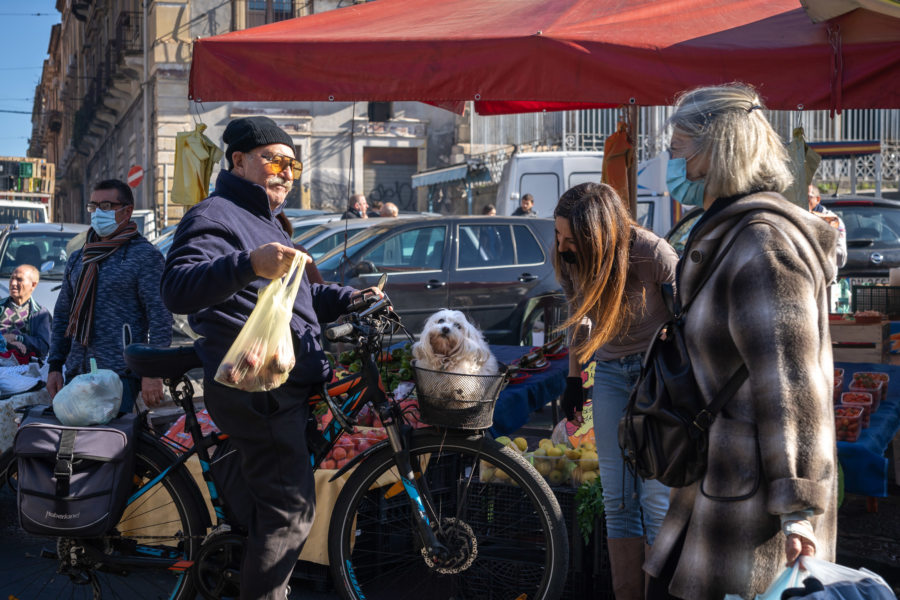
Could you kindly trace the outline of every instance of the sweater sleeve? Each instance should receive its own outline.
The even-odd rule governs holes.
[[[149,344],[158,347],[167,347],[171,345],[172,338],[173,316],[163,303],[160,292],[160,287],[164,265],[164,260],[161,254],[156,248],[152,247],[147,258],[142,266],[141,272],[138,278],[138,290],[148,323]]]
[[[350,304],[350,296],[355,290],[354,288],[335,284],[326,285],[313,283],[310,286],[313,303],[313,308],[320,323],[328,323],[334,321],[344,313]]]
[[[161,284],[162,298],[165,304],[175,314],[190,314],[225,301],[257,278],[252,267],[249,250],[243,249],[237,237],[222,224],[203,216],[198,216],[182,222],[177,231],[166,261]]]
[[[50,371],[61,371],[71,347],[71,338],[66,336],[65,332],[68,326],[72,300],[74,296],[73,284],[72,280],[74,267],[81,259],[81,251],[75,251],[67,262],[59,294],[54,309],[50,341],[50,350],[48,361]]]

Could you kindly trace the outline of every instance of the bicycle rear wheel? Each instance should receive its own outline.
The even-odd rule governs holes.
[[[411,461],[436,537],[449,548],[451,559],[439,564],[424,556],[407,497],[394,464],[394,453],[387,447],[367,458],[349,478],[334,509],[329,532],[329,557],[334,580],[340,594],[348,600],[451,600],[475,599],[482,600],[545,600],[559,598],[567,572],[568,540],[559,505],[546,483],[521,456],[491,439],[422,430],[415,433],[410,448]]]
[[[207,519],[203,515],[204,507],[198,505],[199,492],[188,471],[182,466],[169,473],[127,508],[113,532],[101,538],[77,539],[33,536],[20,529],[15,505],[14,472],[10,484],[0,491],[0,513],[5,513],[4,522],[4,549],[0,555],[0,595],[31,600],[65,598],[187,599],[196,596],[187,570],[170,570],[148,560],[162,558],[171,563],[177,560],[189,561],[195,555],[205,533]],[[150,482],[175,460],[172,454],[155,438],[143,433],[137,440],[134,479],[134,491]]]

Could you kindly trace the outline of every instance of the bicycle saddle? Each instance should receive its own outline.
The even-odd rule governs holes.
[[[202,367],[201,360],[192,346],[161,348],[140,344],[130,344],[125,349],[124,356],[127,366],[137,375],[143,377],[154,377],[170,379],[178,379],[188,371],[192,369]]]

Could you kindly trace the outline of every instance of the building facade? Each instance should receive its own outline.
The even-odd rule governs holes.
[[[457,135],[457,114],[416,102],[380,103],[329,103],[307,102],[277,103],[192,103],[187,96],[192,40],[338,7],[341,0],[306,2],[287,0],[189,0],[142,3],[138,0],[57,0],[61,23],[53,27],[41,81],[36,90],[29,156],[42,157],[57,164],[57,200],[52,217],[59,221],[86,222],[85,204],[95,183],[108,178],[125,179],[132,166],[143,168],[144,179],[134,188],[137,208],[154,210],[162,227],[178,221],[185,210],[171,195],[176,135],[206,124],[205,135],[222,147],[221,137],[227,123],[238,116],[268,115],[291,134],[304,170],[289,199],[289,206],[343,210],[350,195],[363,192],[372,200],[394,201],[403,210],[418,210],[423,202],[409,184],[411,175],[431,165],[446,164]]]

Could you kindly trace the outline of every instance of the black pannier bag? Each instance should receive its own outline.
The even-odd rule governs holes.
[[[697,384],[684,339],[684,316],[691,302],[680,308],[670,284],[664,284],[663,296],[674,317],[657,331],[645,354],[640,374],[618,426],[618,440],[626,464],[642,479],[655,479],[670,487],[684,487],[700,479],[706,471],[709,429],[718,413],[737,391],[749,375],[746,365],[742,364],[710,402],[706,402]],[[736,240],[740,232],[736,232],[716,258],[697,287],[692,299],[696,297]],[[746,225],[768,222],[755,218]]]
[[[52,408],[40,406],[32,409],[23,421],[15,437],[14,450],[18,463],[18,486],[17,499],[20,522],[24,531],[39,535],[75,537],[93,537],[105,535],[115,527],[124,511],[132,486],[137,415],[130,414],[119,417],[104,425],[76,427],[62,425],[54,415]]]

